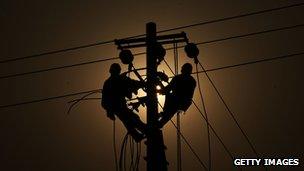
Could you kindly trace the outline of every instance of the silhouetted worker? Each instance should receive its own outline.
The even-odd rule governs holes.
[[[190,63],[186,63],[182,66],[181,73],[181,74],[174,77],[173,78],[169,84],[161,90],[159,90],[160,93],[166,95],[165,98],[165,102],[163,110],[164,111],[160,113],[159,125],[157,126],[162,127],[174,116],[174,114],[181,110],[185,112],[190,106],[192,104],[192,100],[194,92],[196,86],[196,82],[194,78],[191,76],[192,70],[192,66]]]
[[[125,97],[131,98],[133,93],[137,93],[137,90],[142,87],[142,82],[131,79],[124,74],[120,74],[121,68],[118,63],[113,63],[111,66],[109,71],[111,75],[104,83],[102,91],[102,106],[106,111],[108,116],[111,120],[115,120],[115,115],[122,121],[128,132],[137,142],[141,141],[144,137],[146,126],[140,119],[139,116],[127,107],[127,102]]]

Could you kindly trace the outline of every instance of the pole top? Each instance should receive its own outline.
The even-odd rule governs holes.
[[[149,22],[145,25],[148,27],[156,27],[156,23],[154,22]]]
[[[151,22],[146,23],[148,24],[155,24],[156,26],[156,23],[151,21]]]

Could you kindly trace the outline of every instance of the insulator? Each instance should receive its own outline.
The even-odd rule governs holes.
[[[185,47],[184,49],[186,53],[189,58],[197,58],[198,54],[199,54],[199,50],[196,45],[197,44],[192,43],[188,43]]]
[[[131,64],[133,62],[134,58],[134,57],[131,51],[129,50],[123,50],[119,53],[119,57],[123,64]]]

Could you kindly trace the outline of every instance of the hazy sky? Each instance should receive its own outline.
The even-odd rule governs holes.
[[[131,36],[145,33],[145,24],[150,21],[157,22],[157,30],[162,30],[195,23],[303,2],[299,0],[260,0],[206,1],[202,0],[138,1],[133,0],[123,1],[112,0],[86,1],[22,1],[0,0],[1,35],[0,60],[10,59],[48,51],[55,50]],[[66,98],[0,109],[0,170],[11,171],[66,171],[70,170],[79,171],[114,170],[114,160],[112,144],[112,123],[106,116],[98,101],[86,101],[74,108],[70,116],[66,117],[66,113],[69,106],[67,102],[80,96]],[[303,163],[304,141],[302,134],[303,128],[303,94],[303,55],[295,57],[209,72],[210,76],[260,154],[267,158],[283,158],[298,157]],[[0,106],[100,88],[108,75],[109,65],[117,60],[11,78],[1,79],[1,91]],[[303,52],[304,31],[302,27],[207,44],[199,46],[200,52],[199,58],[206,69]],[[202,42],[237,35],[295,25],[303,24],[304,6],[268,13],[169,32],[173,33],[185,31],[192,42]],[[114,57],[119,54],[113,43],[85,49],[8,63],[0,64],[1,76]],[[254,154],[226,110],[206,77],[202,73],[200,78],[210,122],[234,156],[252,158]],[[193,105],[186,114],[182,116],[182,131],[203,161],[208,162],[206,124]],[[213,133],[212,135],[212,161],[214,171],[235,170],[233,163]],[[165,142],[168,148],[166,152],[170,170],[176,170],[176,136],[174,128],[169,123],[164,129]],[[202,170],[201,166],[183,142],[183,170]],[[117,121],[117,147],[121,143],[125,130],[121,123]],[[134,63],[135,67],[144,67],[146,56],[137,56]],[[271,170],[303,170],[303,164],[302,168],[271,167]],[[179,49],[180,64],[188,60],[183,50]],[[167,58],[173,68],[172,52],[167,51]],[[195,101],[202,107],[200,99],[196,89]],[[248,167],[243,170],[263,170],[259,167]],[[145,170],[145,161],[141,158],[140,169]],[[170,73],[164,64],[158,68]],[[141,110],[140,116],[145,121],[145,112]],[[143,49],[135,49],[133,53],[145,51]],[[145,146],[143,145],[142,156],[145,156]]]

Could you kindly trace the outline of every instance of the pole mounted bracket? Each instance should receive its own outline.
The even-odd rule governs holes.
[[[115,39],[114,41],[117,46],[118,49],[125,49],[134,48],[145,47],[147,46],[146,41],[146,37],[139,37],[141,38],[125,39]],[[157,43],[159,43],[163,45],[166,44],[178,43],[182,43],[184,42],[188,43],[188,39],[186,33],[184,32],[179,33],[166,35],[164,35],[156,36]]]

